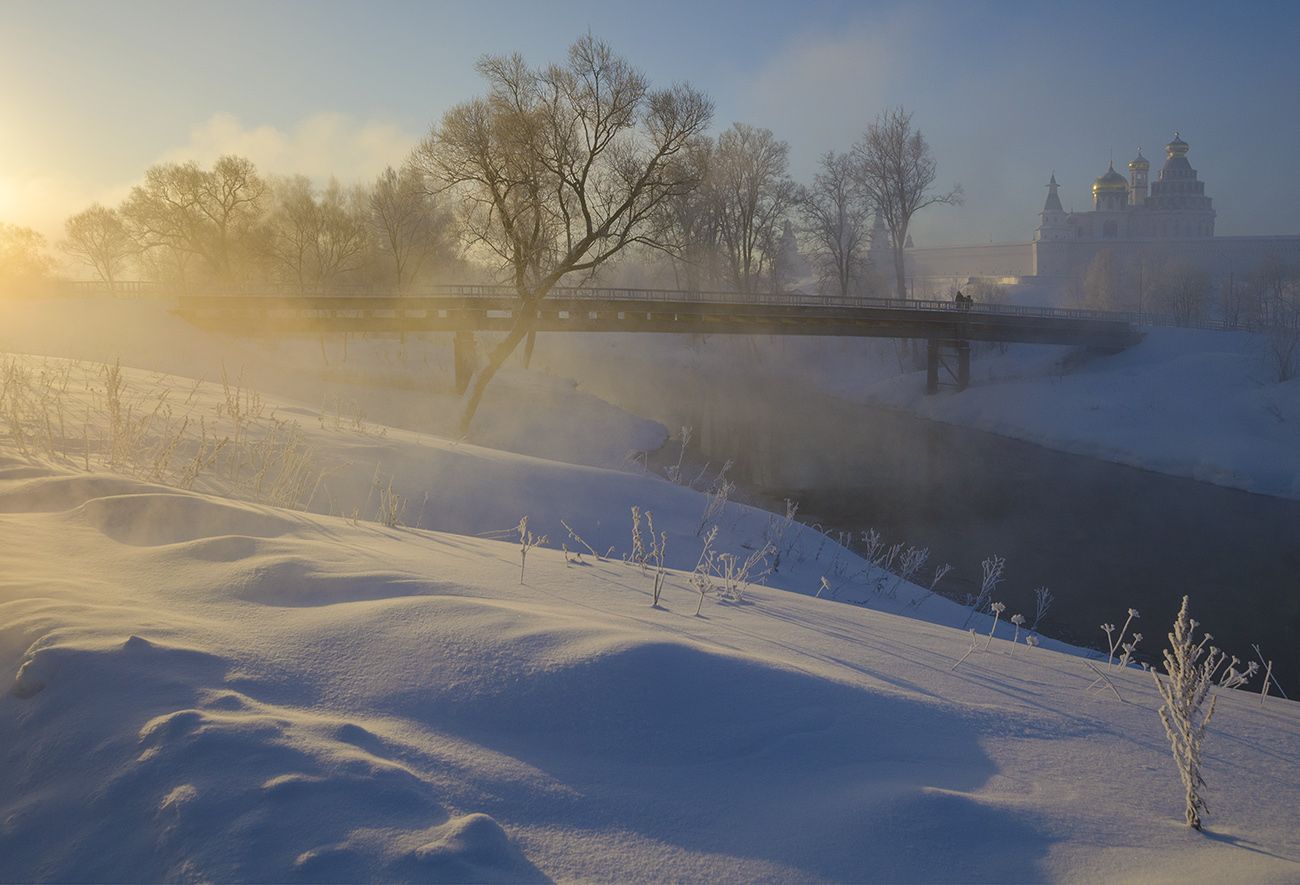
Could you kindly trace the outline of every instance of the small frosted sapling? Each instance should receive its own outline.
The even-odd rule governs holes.
[[[995,618],[986,642],[985,650],[988,650],[996,628],[997,623],[1001,613],[1005,610],[1005,603],[997,602],[990,605],[990,610],[994,612]]]
[[[547,536],[538,537],[527,530],[528,517],[524,516],[516,528],[519,532],[521,547],[521,567],[520,584],[524,584],[524,568],[528,551],[537,546],[546,542]]]

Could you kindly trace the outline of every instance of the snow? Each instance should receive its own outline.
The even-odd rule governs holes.
[[[1013,625],[976,616],[974,653],[965,609],[911,585],[877,593],[867,564],[812,531],[731,502],[717,521],[719,550],[740,556],[770,540],[783,551],[779,568],[736,600],[700,596],[689,580],[700,554],[705,495],[622,464],[627,451],[658,447],[667,432],[556,379],[512,370],[490,389],[482,429],[463,442],[446,437],[456,417],[445,352],[416,342],[351,341],[348,365],[332,348],[328,373],[314,339],[268,347],[209,338],[147,302],[0,304],[0,369],[37,390],[41,373],[63,392],[31,408],[62,417],[72,442],[66,452],[33,430],[24,452],[8,423],[0,433],[0,662],[14,678],[0,702],[0,879],[7,881],[1294,881],[1300,877],[1300,706],[1242,691],[1221,696],[1203,755],[1210,811],[1203,834],[1182,826],[1182,797],[1149,673],[1112,667],[1100,686],[1084,652],[1046,639],[1038,649],[1012,643]],[[1237,383],[1255,371],[1248,342],[1157,330],[1140,349],[1032,380],[1055,357],[1030,349],[978,364],[982,382],[960,396],[912,397],[909,377],[882,377],[854,395],[1033,439],[1133,459],[1295,495],[1296,388]],[[667,586],[652,608],[653,569],[630,563],[633,506],[649,512],[666,539]],[[179,486],[199,438],[191,425],[167,457],[156,444],[188,416],[211,436],[244,435],[186,488]],[[310,457],[310,472],[254,474],[272,432],[286,457]],[[139,436],[109,427],[110,364],[121,359],[122,396]],[[1197,408],[1227,423],[1198,450],[1185,439]],[[521,560],[517,522],[550,539]],[[1143,612],[1148,638],[1163,634],[1174,613]],[[1221,384],[1209,399],[1179,393],[1191,380]],[[815,597],[826,576],[836,598]]]

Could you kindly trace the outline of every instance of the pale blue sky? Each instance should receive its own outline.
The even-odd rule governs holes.
[[[1219,234],[1300,233],[1300,116],[1300,4],[1292,2],[1203,3],[879,2],[340,2],[78,2],[0,0],[0,221],[37,227],[53,239],[65,217],[96,200],[115,205],[153,162],[191,157],[208,162],[221,152],[244,153],[264,171],[368,180],[404,154],[446,108],[481,91],[472,63],[481,54],[520,51],[533,65],[561,59],[572,39],[589,29],[644,70],[657,85],[686,79],[716,100],[718,130],[738,121],[768,128],[791,145],[792,175],[807,181],[822,151],[847,149],[879,110],[902,103],[935,149],[941,184],[962,183],[967,204],[926,210],[913,229],[919,245],[1030,239],[1053,170],[1066,207],[1089,208],[1091,184],[1112,158],[1122,171],[1140,147],[1156,171],[1176,130],[1191,146],[1189,157],[1216,203]]]

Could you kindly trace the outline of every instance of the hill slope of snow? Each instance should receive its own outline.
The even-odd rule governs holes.
[[[600,421],[629,449],[662,440],[663,428],[620,413],[564,386],[518,374],[502,391],[564,461],[446,440],[412,418],[434,422],[451,397],[380,401],[368,415],[319,404],[342,387],[208,339],[135,306],[132,353],[118,371],[70,325],[6,346],[30,356],[0,356],[6,385],[0,413],[48,417],[0,434],[0,661],[14,681],[0,700],[0,877],[7,881],[208,880],[241,881],[1295,881],[1300,869],[1300,707],[1279,698],[1227,692],[1212,721],[1204,759],[1210,811],[1203,834],[1182,826],[1182,795],[1149,673],[1110,666],[1052,641],[1031,649],[1015,627],[967,611],[887,576],[815,532],[733,503],[710,515],[707,495],[650,475],[616,470],[609,441],[572,454]],[[711,548],[740,562],[770,543],[765,584],[699,591],[691,577],[712,526],[720,531]],[[665,547],[662,598],[652,607],[657,563],[639,564],[631,508],[651,512]],[[212,360],[244,366],[244,382],[222,386]],[[1174,612],[1142,612],[1149,637],[1162,636]],[[521,555],[518,521],[550,541]]]

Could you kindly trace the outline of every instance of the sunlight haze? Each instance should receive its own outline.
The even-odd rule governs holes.
[[[1220,235],[1296,234],[1300,184],[1290,167],[1300,123],[1285,107],[1300,90],[1300,70],[1294,62],[1300,15],[1293,3],[1252,3],[1248,15],[1220,4],[1090,4],[1053,8],[1021,3],[657,3],[652,7],[603,3],[463,3],[252,3],[198,4],[26,2],[0,1],[0,120],[0,219],[58,238],[63,220],[96,200],[113,206],[156,162],[193,159],[207,164],[225,152],[248,156],[262,172],[366,182],[403,157],[445,110],[483,90],[472,65],[480,55],[520,52],[531,65],[560,60],[574,37],[589,30],[643,69],[657,87],[685,79],[716,101],[715,132],[739,122],[770,129],[790,145],[791,175],[806,182],[825,150],[845,151],[880,110],[904,104],[934,149],[940,182],[963,184],[965,206],[919,215],[914,232],[918,245],[1028,241],[1050,176],[1055,171],[1066,208],[1087,208],[1093,178],[1142,149],[1151,157],[1178,131],[1193,145],[1192,162],[1213,189]]]

